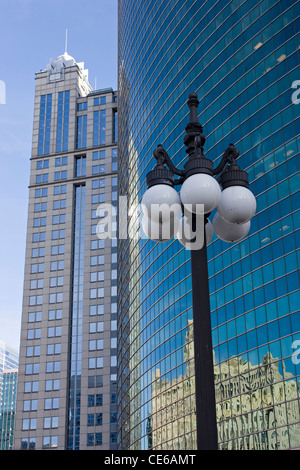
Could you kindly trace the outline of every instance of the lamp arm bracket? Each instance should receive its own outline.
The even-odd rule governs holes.
[[[232,165],[236,165],[236,161],[239,155],[239,150],[233,145],[235,144],[230,144],[226,151],[225,151],[219,164],[214,170],[214,175],[216,175],[220,174],[223,170],[226,164],[228,163]]]
[[[163,148],[161,144],[154,150],[153,154],[157,162],[156,167],[163,167],[164,163],[169,168],[172,173],[182,177],[184,177],[184,171],[180,170],[177,169],[172,162],[168,154]],[[179,182],[175,182],[175,184],[180,184]]]

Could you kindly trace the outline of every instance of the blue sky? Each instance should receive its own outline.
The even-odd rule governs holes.
[[[92,87],[102,88],[111,87],[117,90],[117,0],[30,0],[1,0],[0,9],[0,80],[6,83],[6,104],[0,104],[0,210],[1,218],[0,243],[0,339],[18,351],[19,345],[23,288],[28,196],[35,79],[35,73],[45,68],[48,63],[64,52],[66,28],[68,32],[68,52],[76,61],[85,63],[85,68],[89,69],[89,80]]]

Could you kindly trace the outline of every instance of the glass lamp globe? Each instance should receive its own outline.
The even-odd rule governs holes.
[[[210,175],[203,173],[198,173],[188,177],[184,182],[181,189],[181,201],[185,208],[186,209],[198,214],[203,213],[203,207],[196,208],[196,204],[200,205],[204,204],[204,214],[209,213],[217,207],[221,196],[221,190],[217,181]],[[190,210],[192,204],[193,206],[192,210]]]
[[[165,242],[170,240],[174,238],[179,228],[179,220],[178,216],[173,219],[163,223],[154,221],[150,219],[144,215],[142,219],[142,228],[146,237],[153,241],[158,242]]]
[[[229,223],[222,218],[217,211],[213,220],[213,229],[217,236],[222,240],[226,242],[233,243],[238,241],[242,239],[249,233],[250,227],[250,221],[243,224],[235,224]]]
[[[166,184],[158,184],[147,189],[143,196],[141,205],[144,215],[150,219],[155,222],[166,222],[172,219],[177,217],[181,211],[181,206],[179,194],[177,192],[174,188]]]
[[[256,209],[256,200],[253,194],[250,190],[245,187],[241,186],[232,186],[225,188],[222,192],[218,207],[218,211],[224,220],[232,224],[243,224],[247,222],[252,218],[255,213]]]

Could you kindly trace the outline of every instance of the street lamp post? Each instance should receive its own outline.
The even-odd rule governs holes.
[[[213,162],[204,156],[203,148],[205,141],[202,127],[198,120],[197,111],[199,101],[196,93],[191,93],[187,103],[190,109],[190,119],[187,125],[184,141],[188,158],[182,171],[175,167],[166,151],[159,145],[153,154],[157,162],[153,170],[147,174],[147,189],[142,200],[143,219],[142,224],[146,236],[156,242],[162,242],[177,238],[185,248],[191,250],[191,263],[194,337],[196,413],[197,431],[197,450],[218,450],[214,379],[208,273],[206,245],[210,242],[214,231],[219,238],[229,243],[238,241],[248,234],[250,227],[250,221],[256,211],[256,200],[248,188],[248,174],[239,168],[236,161],[239,155],[238,150],[231,143],[225,152],[218,166],[214,170]],[[212,224],[208,217],[216,208]],[[180,195],[173,187],[181,184]],[[175,181],[174,175],[179,176]]]

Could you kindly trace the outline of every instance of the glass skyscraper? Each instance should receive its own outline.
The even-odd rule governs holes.
[[[120,165],[119,184],[120,196],[127,196],[130,212],[128,236],[119,242],[119,345],[119,393],[118,397],[119,447],[125,449],[195,449],[196,435],[191,278],[190,254],[176,240],[158,245],[139,236],[138,206],[146,189],[146,174],[154,167],[153,150],[162,143],[176,166],[182,168],[186,158],[183,137],[188,118],[187,98],[190,92],[197,92],[199,100],[199,119],[206,137],[204,153],[217,164],[231,141],[240,150],[239,165],[249,173],[250,189],[256,196],[257,208],[248,237],[230,246],[215,237],[208,247],[208,259],[219,449],[283,449],[300,447],[299,392],[300,319],[299,314],[299,159],[300,141],[298,136],[300,103],[296,96],[299,77],[299,1],[213,0],[202,2],[198,0],[119,0],[119,151]]]
[[[9,370],[4,370],[1,387],[0,420],[0,450],[13,450],[14,438],[14,423],[15,419],[16,399],[17,391],[18,373],[18,369],[13,369]]]

